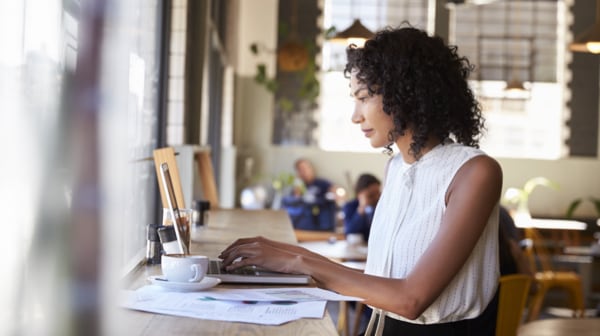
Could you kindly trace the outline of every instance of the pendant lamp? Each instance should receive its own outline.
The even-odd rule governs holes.
[[[347,45],[354,44],[358,46],[358,47],[362,47],[367,39],[373,38],[374,33],[364,26],[358,18],[356,17],[355,13],[354,0],[350,4],[350,16],[355,18],[350,26],[344,30],[339,32],[332,38],[330,40],[334,42],[341,43]]]
[[[584,52],[598,54],[600,53],[600,0],[596,0],[596,16],[595,23],[589,28],[576,36],[574,42],[570,44],[569,49],[576,52]]]
[[[358,47],[362,47],[368,39],[372,38],[375,34],[366,27],[360,21],[356,16],[354,10],[354,0],[350,2],[350,16],[354,18],[354,20],[351,25],[347,28],[336,34],[331,40],[332,42],[342,43],[346,45],[354,44],[358,46]],[[379,7],[379,0],[378,5]]]
[[[509,81],[506,86],[505,89],[507,91],[525,91],[527,90],[524,85],[523,81],[516,79],[512,79],[514,80]]]
[[[513,51],[511,55],[510,80],[507,81],[505,89],[505,94],[506,98],[524,98],[528,95],[528,91],[523,80],[521,78],[521,74],[518,66],[520,57],[515,53],[523,48],[512,46]],[[521,25],[521,15],[522,9],[518,7],[514,10],[517,14],[514,19]],[[516,28],[516,33],[513,35],[515,40],[519,40],[520,38],[521,27],[520,26]],[[513,11],[513,3],[511,2],[507,4],[507,12]],[[509,22],[506,21],[507,27]],[[509,25],[514,28],[513,24]],[[516,5],[520,5],[518,1]]]
[[[348,44],[348,45],[353,43],[359,46],[362,46],[366,40],[374,36],[374,33],[372,32],[361,23],[359,19],[354,19],[353,23],[346,29],[336,34],[331,40],[337,42]]]

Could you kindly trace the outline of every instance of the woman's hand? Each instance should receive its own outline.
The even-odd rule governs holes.
[[[261,237],[247,238],[239,239],[224,250],[219,256],[223,260],[226,270],[233,270],[241,267],[253,265],[274,271],[286,273],[305,274],[311,273],[303,267],[303,258],[310,258],[326,260],[326,258],[311,252],[299,246],[278,242]]]

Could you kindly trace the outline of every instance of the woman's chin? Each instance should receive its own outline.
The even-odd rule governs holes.
[[[383,149],[386,144],[379,141],[371,140],[370,143],[373,148],[378,149]]]

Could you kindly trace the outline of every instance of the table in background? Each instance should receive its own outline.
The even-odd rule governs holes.
[[[324,319],[303,319],[287,323],[280,326],[269,326],[254,324],[207,320],[165,315],[129,310],[125,310],[120,315],[123,334],[134,335],[212,335],[337,335],[333,322],[326,311]],[[238,238],[256,236],[260,235],[272,239],[292,243],[297,242],[294,233],[288,214],[284,211],[260,210],[254,211],[235,209],[231,210],[210,210],[206,228],[193,228],[191,253],[207,255],[212,258],[216,258],[222,250]],[[129,287],[134,289],[147,284],[146,278],[151,275],[161,274],[160,265],[141,266],[128,277]],[[221,284],[220,286],[240,287],[240,285],[233,285]],[[252,286],[243,286],[252,288],[261,287],[256,285]]]
[[[600,332],[600,318],[582,319],[558,318],[554,318],[550,319],[542,319],[527,323],[521,326],[518,331],[518,336],[568,336],[572,335],[579,336],[597,336]]]
[[[306,248],[311,251],[319,254],[331,259],[342,262],[351,261],[365,261],[367,256],[367,246],[363,244],[350,244],[345,240],[338,240],[334,241],[312,241],[299,243],[299,245]]]
[[[584,298],[589,302],[595,304],[600,301],[600,292],[594,292],[594,285],[600,284],[600,253],[593,253],[591,246],[569,246],[564,248],[565,255],[559,256],[556,259],[562,262],[568,262],[575,263],[578,268],[578,272],[581,276]]]

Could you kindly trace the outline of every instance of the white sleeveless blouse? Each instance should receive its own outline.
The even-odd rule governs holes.
[[[419,160],[411,165],[404,163],[402,156],[398,154],[390,160],[382,194],[375,211],[368,246],[368,256],[365,273],[392,278],[405,278],[411,271],[438,232],[446,208],[445,201],[446,191],[459,168],[468,160],[479,155],[486,155],[483,151],[470,147],[450,142],[436,147],[427,153]],[[499,273],[498,258],[498,207],[496,206],[489,219],[487,225],[470,256],[463,267],[442,293],[422,315],[415,320],[411,320],[389,312],[382,312],[390,317],[413,323],[424,324],[441,323],[474,318],[482,313],[496,292]]]

